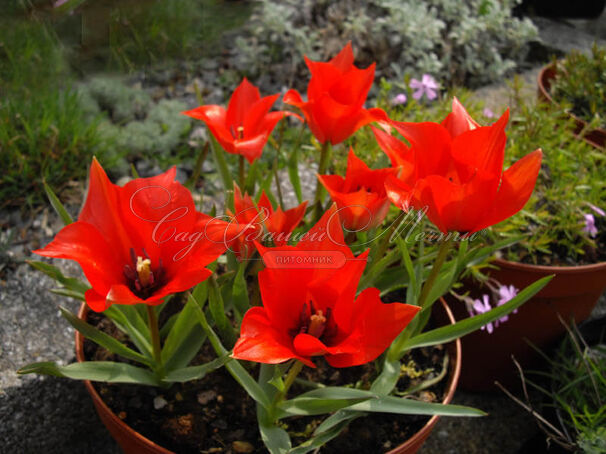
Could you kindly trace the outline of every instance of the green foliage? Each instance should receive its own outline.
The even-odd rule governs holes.
[[[44,201],[43,180],[59,193],[68,182],[77,179],[85,180],[87,168],[81,164],[91,161],[96,154],[101,160],[105,159],[107,147],[97,133],[98,118],[88,121],[83,120],[84,112],[79,102],[79,94],[69,89],[61,91],[44,89],[35,92],[35,99],[28,99],[21,95],[13,94],[0,100],[0,167],[4,170],[0,176],[0,198],[2,205],[30,205]]]
[[[587,122],[595,121],[601,128],[606,128],[606,47],[599,47],[595,43],[590,56],[574,51],[567,55],[563,62],[556,62],[556,76],[550,89],[555,100],[565,106],[571,105],[571,112]]]
[[[417,77],[424,73],[432,74],[443,86],[462,85],[471,86],[486,83],[500,79],[524,57],[528,42],[537,36],[536,27],[527,19],[521,20],[513,17],[511,11],[518,1],[470,0],[435,0],[420,2],[411,0],[335,1],[320,2],[291,0],[279,2],[263,0],[251,18],[246,30],[235,42],[240,51],[237,64],[240,70],[252,75],[262,74],[270,65],[283,64],[283,71],[295,78],[303,69],[302,54],[314,60],[331,58],[350,39],[357,50],[356,60],[363,65],[376,61],[379,75],[392,79],[402,79],[407,73]]]
[[[599,207],[606,207],[606,155],[570,133],[571,121],[561,108],[539,104],[534,105],[520,95],[518,83],[514,83],[512,112],[508,135],[506,158],[506,167],[535,149],[541,148],[544,154],[540,173],[532,197],[521,212],[491,229],[496,239],[523,235],[524,239],[506,252],[505,259],[544,264],[566,264],[591,263],[605,259],[599,255],[606,241],[606,220],[591,210],[589,203]],[[585,226],[583,214],[593,214],[599,233],[595,239],[582,230]]]

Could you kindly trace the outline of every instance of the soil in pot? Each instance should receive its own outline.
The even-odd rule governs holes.
[[[119,384],[93,383],[94,387],[114,413],[137,432],[165,448],[178,453],[245,453],[266,451],[258,434],[254,402],[233,379],[226,370],[220,369],[200,380],[174,385],[167,390],[135,385]],[[328,453],[367,452],[383,452],[396,447],[420,430],[430,417],[374,414],[354,421],[346,431],[321,451]],[[449,360],[447,350],[439,346],[434,348],[418,349],[403,360],[405,372],[397,385],[400,392],[424,378],[438,376]],[[372,364],[344,369],[331,368],[321,359],[317,359],[318,369],[305,368],[301,377],[334,386],[371,382],[376,373]],[[284,420],[295,444],[301,442],[321,423],[323,418],[311,417],[299,417]],[[449,379],[445,378],[437,384],[417,394],[415,398],[433,402],[442,402]],[[85,339],[84,344],[85,358],[92,360],[119,360],[104,349]],[[88,322],[111,335],[118,336],[113,324],[101,314],[89,313]],[[206,343],[194,362],[201,363],[215,358],[214,353]],[[292,393],[304,392],[303,388],[295,383]],[[250,370],[255,377],[256,371]]]

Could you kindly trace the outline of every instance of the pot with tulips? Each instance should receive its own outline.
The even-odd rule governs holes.
[[[50,190],[51,200],[67,224],[38,255],[78,261],[89,283],[66,277],[47,261],[31,263],[60,282],[60,293],[84,301],[80,319],[62,308],[62,314],[78,330],[78,362],[64,366],[49,362],[32,364],[19,370],[85,380],[102,418],[126,452],[198,452],[220,447],[239,453],[265,449],[273,453],[305,453],[321,448],[339,450],[344,437],[362,444],[358,422],[387,421],[395,439],[365,440],[371,451],[416,452],[439,415],[481,416],[482,410],[448,404],[455,386],[460,347],[441,347],[515,310],[549,281],[549,276],[529,286],[506,304],[460,322],[437,328],[429,323],[433,305],[455,284],[471,263],[491,255],[496,247],[482,245],[477,232],[516,213],[532,194],[542,152],[534,151],[503,172],[507,112],[495,125],[482,127],[472,122],[457,100],[445,122],[412,124],[391,121],[382,109],[363,107],[374,76],[374,67],[356,69],[350,44],[329,62],[306,61],[311,72],[306,101],[293,90],[283,100],[301,110],[319,152],[318,183],[314,200],[286,210],[279,190],[276,198],[270,186],[282,187],[277,168],[279,154],[286,153],[291,185],[299,196],[298,145],[274,141],[276,158],[267,168],[259,157],[276,123],[288,115],[296,122],[303,119],[294,112],[269,112],[277,96],[261,98],[258,89],[244,79],[226,107],[205,105],[184,113],[204,121],[210,129],[212,154],[226,191],[226,216],[198,213],[189,190],[175,181],[174,169],[152,178],[136,178],[122,187],[111,184],[97,160],[91,165],[87,198],[77,221],[72,222]],[[376,122],[375,135],[393,161],[390,169],[371,169],[342,143],[370,122]],[[125,426],[137,405],[155,425],[141,436]],[[449,385],[442,404],[431,387],[443,380]],[[345,178],[331,172],[347,151],[348,157]],[[388,134],[398,130],[411,145],[406,145]],[[405,430],[416,420],[419,434]],[[427,355],[431,367],[416,364]],[[230,168],[237,168],[237,182],[231,175]],[[385,416],[360,419],[378,413]]]

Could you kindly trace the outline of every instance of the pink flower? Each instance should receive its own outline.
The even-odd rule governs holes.
[[[497,306],[500,306],[506,303],[512,299],[518,294],[518,290],[515,286],[511,285],[507,286],[508,285],[501,285],[498,290],[498,297]],[[508,315],[505,315],[497,320],[495,323],[495,328],[498,324],[506,322],[508,319]],[[512,312],[517,314],[517,308]]]
[[[588,206],[597,214],[601,216],[606,216],[606,212],[602,209],[590,203],[588,203]]]
[[[482,296],[482,300],[477,299],[473,301],[473,309],[476,313],[471,315],[477,315],[485,313],[492,309],[490,302],[489,295],[485,294]],[[481,327],[482,330],[486,329],[486,330],[490,335],[494,329],[492,322],[491,322]]]
[[[437,98],[437,91],[439,87],[435,80],[432,76],[428,74],[424,74],[421,81],[413,78],[409,84],[410,88],[414,90],[413,97],[415,100],[419,100],[423,97],[424,93],[429,101]]]
[[[487,118],[494,118],[495,116],[495,115],[492,110],[488,108],[484,108],[483,111],[483,115]]]
[[[595,219],[593,215],[591,214],[584,214],[585,225],[582,231],[588,233],[592,238],[596,236],[598,232],[597,228],[595,224]]]
[[[405,93],[401,93],[397,95],[392,99],[391,103],[393,106],[405,104],[407,101],[407,97]]]

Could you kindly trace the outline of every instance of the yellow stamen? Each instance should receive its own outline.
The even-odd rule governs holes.
[[[237,136],[239,140],[242,140],[244,136],[244,128],[243,126],[239,126],[237,129]]]
[[[319,338],[321,337],[324,331],[326,322],[327,320],[322,311],[318,310],[315,314],[311,315],[310,319],[310,323],[307,332],[310,335]]]
[[[151,259],[143,259],[140,255],[137,259],[136,270],[141,286],[145,287],[149,285],[151,280],[150,276],[151,276]]]

